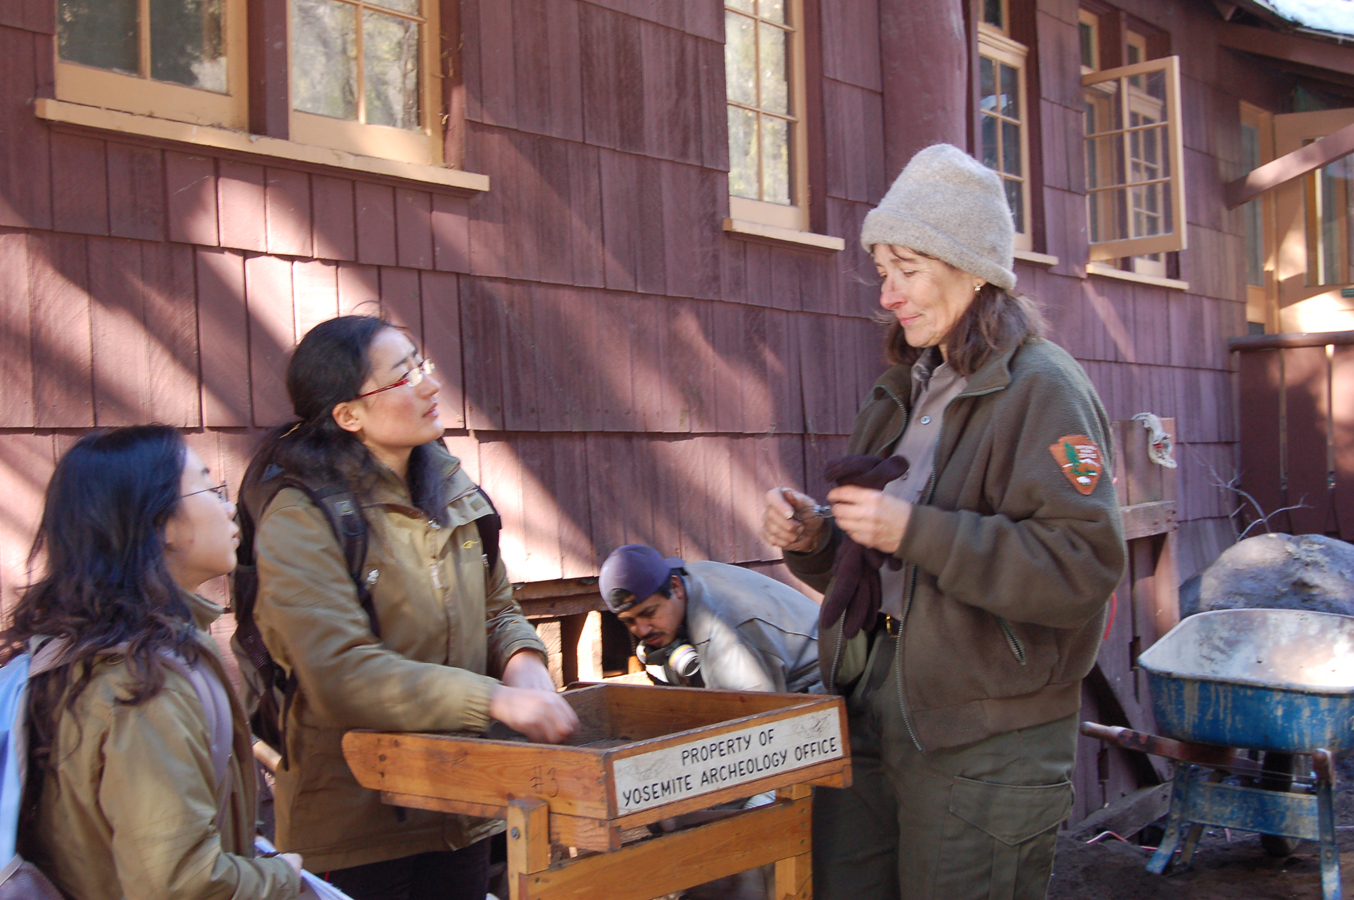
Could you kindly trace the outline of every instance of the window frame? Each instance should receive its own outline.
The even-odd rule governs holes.
[[[791,232],[810,232],[808,144],[808,123],[804,4],[803,0],[785,0],[786,29],[789,36],[786,61],[789,70],[787,82],[789,105],[790,136],[789,147],[791,203],[787,205],[729,194],[730,231],[739,231],[738,223],[751,223]],[[748,15],[744,10],[730,9],[726,2],[721,8],[742,15]],[[725,122],[730,101],[726,84],[725,101]],[[726,130],[726,142],[730,139]]]
[[[1266,191],[1242,207],[1243,211],[1252,203],[1257,204],[1259,212],[1262,284],[1254,285],[1246,281],[1247,298],[1246,307],[1247,321],[1262,324],[1268,332],[1272,333],[1278,330],[1275,207],[1274,191]],[[1275,155],[1274,118],[1272,113],[1244,101],[1239,101],[1239,124],[1254,129],[1257,135],[1257,166],[1271,162]]]
[[[337,118],[295,109],[292,87],[293,60],[294,56],[291,23],[293,0],[288,0],[287,85],[290,139],[296,142],[358,154],[418,164],[443,165],[443,145],[441,131],[441,80],[437,65],[441,52],[431,44],[440,37],[440,3],[436,0],[420,0],[422,24],[419,41],[420,125],[416,130]],[[358,7],[377,6],[383,14],[389,12],[368,0],[339,0]],[[359,32],[356,66],[361,74],[364,63]],[[364,103],[365,83],[359,82],[358,101],[360,110]]]
[[[1100,30],[1100,16],[1093,11],[1083,8],[1079,8],[1078,29],[1078,45],[1080,57],[1081,41],[1081,26],[1088,26],[1091,30],[1091,41],[1092,65],[1088,68],[1083,61],[1080,65],[1081,74],[1084,75],[1099,70],[1101,65]]]
[[[139,66],[143,74],[134,75],[65,60],[60,56],[60,34],[54,34],[52,42],[56,98],[60,101],[197,125],[247,130],[249,121],[247,72],[248,20],[245,2],[222,2],[227,89],[222,93],[202,88],[156,80],[149,75],[150,41],[149,0],[138,0],[139,31],[138,36]]]
[[[1005,32],[986,22],[980,22],[978,28],[978,51],[980,72],[982,58],[987,58],[1016,70],[1018,77],[1017,92],[1020,98],[1021,117],[1018,121],[1020,129],[1020,176],[1022,200],[1022,222],[1016,223],[1015,244],[1014,249],[1021,251],[1033,251],[1031,196],[1031,184],[1032,178],[1029,145],[1030,116],[1027,63],[1029,50],[1024,45],[1011,39]],[[978,112],[979,120],[978,145],[980,160],[982,155],[982,142],[981,125],[983,117],[991,115],[980,108]],[[994,170],[1004,182],[1011,174]],[[998,121],[1006,121],[1005,117],[998,116]]]
[[[1178,56],[1166,56],[1131,65],[1082,74],[1082,87],[1087,96],[1101,84],[1117,81],[1122,96],[1130,98],[1131,79],[1161,71],[1165,77],[1165,147],[1170,167],[1165,194],[1170,204],[1173,228],[1169,233],[1089,243],[1089,260],[1094,261],[1134,258],[1181,250],[1187,247],[1183,161],[1183,139],[1180,119],[1181,95]],[[1088,181],[1086,188],[1088,221],[1090,217],[1095,194],[1132,190],[1132,181],[1092,190]],[[1123,135],[1126,141],[1133,130],[1124,119],[1116,128],[1095,133],[1098,140],[1113,135]],[[1153,271],[1158,261],[1142,261],[1153,265],[1139,265],[1135,258],[1133,270],[1139,274],[1164,276],[1165,260],[1159,262],[1162,272]],[[1083,133],[1083,148],[1088,147],[1091,136]],[[1129,115],[1131,103],[1123,103],[1123,115]],[[1125,148],[1125,159],[1129,158],[1129,150]],[[1089,176],[1090,164],[1088,159],[1087,170]]]

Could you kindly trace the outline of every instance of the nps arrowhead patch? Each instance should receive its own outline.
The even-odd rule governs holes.
[[[1075,434],[1061,437],[1049,449],[1063,473],[1075,489],[1084,495],[1089,495],[1094,489],[1103,471],[1102,457],[1099,449],[1086,435]]]

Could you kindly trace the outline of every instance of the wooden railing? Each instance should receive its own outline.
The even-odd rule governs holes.
[[[1255,533],[1271,530],[1298,534],[1311,533],[1354,538],[1354,331],[1250,336],[1231,339],[1229,348],[1239,356],[1239,387],[1240,462],[1237,486],[1249,496],[1238,495],[1245,508],[1239,527]]]

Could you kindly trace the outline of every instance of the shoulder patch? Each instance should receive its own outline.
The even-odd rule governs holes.
[[[1075,489],[1084,495],[1089,495],[1094,489],[1103,471],[1103,461],[1101,451],[1086,435],[1075,434],[1061,437],[1049,449],[1060,469]]]

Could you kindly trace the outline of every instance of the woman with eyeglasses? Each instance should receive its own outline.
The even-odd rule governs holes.
[[[154,424],[85,435],[59,461],[47,488],[44,511],[32,557],[44,559],[45,576],[24,591],[0,640],[5,659],[29,647],[54,660],[53,668],[30,678],[28,699],[29,763],[17,849],[67,896],[79,900],[117,900],[121,898],[296,898],[299,886],[300,857],[255,858],[256,785],[248,725],[208,628],[224,610],[196,593],[203,583],[233,570],[238,533],[234,508],[199,457],[173,428]]]
[[[310,866],[355,898],[484,898],[487,890],[488,839],[503,823],[391,806],[357,784],[343,758],[340,739],[350,729],[427,732],[484,731],[496,719],[536,741],[561,742],[573,734],[578,719],[556,692],[546,667],[545,647],[516,604],[501,560],[490,572],[476,521],[493,509],[443,444],[435,371],[405,332],[374,316],[343,316],[318,324],[300,341],[287,369],[287,387],[297,419],[271,432],[252,464],[241,491],[257,526],[255,544],[259,582],[254,619],[272,657],[297,679],[283,725],[288,764],[276,772],[275,806],[278,848],[304,853]],[[348,489],[357,497],[369,536],[363,579],[369,587],[373,616],[363,609],[345,555],[324,512],[299,488],[283,488],[263,510],[252,506],[257,482],[281,474]]]

